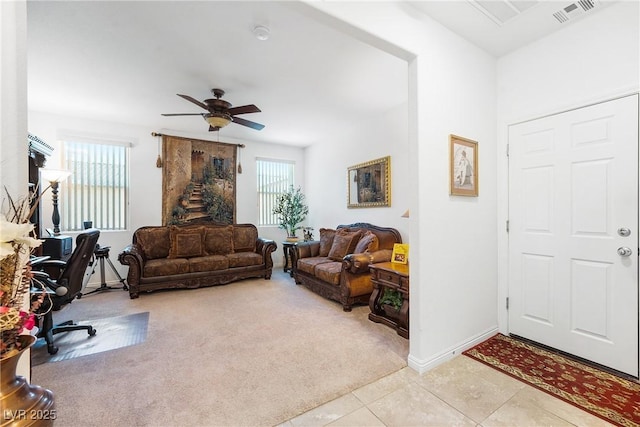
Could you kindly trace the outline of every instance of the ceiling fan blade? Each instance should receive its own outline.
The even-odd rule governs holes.
[[[265,126],[261,124],[237,117],[232,117],[234,123],[238,124],[252,128],[256,130],[260,130],[264,128]]]
[[[203,113],[163,113],[160,115],[165,116],[191,116],[195,115],[202,116]]]
[[[203,103],[187,95],[180,94],[176,94],[179,96],[186,100],[187,100],[195,104],[208,111],[209,111],[209,108]]]
[[[230,108],[228,109],[228,113],[231,115],[243,114],[250,113],[254,113],[261,112],[261,110],[256,106],[252,104],[248,105]]]

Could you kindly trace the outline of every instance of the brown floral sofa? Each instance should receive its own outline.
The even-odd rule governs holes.
[[[348,225],[339,225],[335,230],[320,228],[320,241],[297,243],[297,250],[292,251],[293,275],[297,284],[302,284],[320,295],[342,303],[344,311],[351,311],[353,305],[357,303],[368,304],[373,288],[369,268],[371,264],[390,261],[394,244],[402,242],[401,235],[396,229],[376,226],[368,223],[357,223]]]
[[[161,289],[184,288],[195,288],[223,284],[246,278],[259,277],[270,279],[273,266],[271,254],[278,248],[274,241],[260,238],[256,227],[251,224],[217,225],[210,224],[192,225],[144,226],[135,231],[132,241],[118,256],[119,263],[129,266],[127,280],[129,288],[130,298],[137,298],[140,292],[149,292]]]

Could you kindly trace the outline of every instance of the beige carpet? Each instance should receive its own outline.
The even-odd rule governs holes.
[[[126,292],[116,290],[94,294],[73,302],[69,308],[55,314],[56,322],[72,318],[76,320],[104,318],[149,311],[147,339],[144,343],[100,353],[32,367],[32,382],[52,390],[55,395],[58,417],[57,426],[272,426],[407,366],[408,342],[388,327],[368,321],[368,306],[357,307],[350,313],[343,312],[340,304],[323,299],[303,287],[295,285],[289,275],[276,271],[272,280],[246,280],[222,286],[192,290],[169,291],[144,294],[138,299],[130,300]],[[99,331],[94,339],[101,339]]]

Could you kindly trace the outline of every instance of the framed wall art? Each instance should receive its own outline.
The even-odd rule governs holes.
[[[479,193],[478,156],[478,142],[451,134],[450,139],[450,194],[461,196],[473,196],[477,197]]]
[[[164,135],[163,140],[163,178],[162,221],[163,225],[188,223],[211,222],[226,224],[235,224],[236,202],[236,144],[232,144]]]
[[[390,206],[390,156],[355,165],[348,168],[347,173],[347,208],[371,207]]]

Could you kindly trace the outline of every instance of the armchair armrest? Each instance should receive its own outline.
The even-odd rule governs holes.
[[[61,276],[63,272],[67,265],[66,261],[50,259],[45,259],[47,260],[42,260],[35,263],[31,264],[33,273],[41,273],[40,278],[43,278],[42,274],[43,275],[54,280]]]
[[[261,254],[264,262],[267,268],[271,268],[273,265],[271,254],[273,252],[277,249],[277,244],[272,240],[259,237],[257,240],[256,249],[256,253]]]
[[[131,298],[137,298],[139,293],[140,280],[142,276],[144,266],[146,258],[145,257],[142,250],[138,244],[130,244],[124,248],[122,252],[118,256],[118,261],[123,265],[128,265],[129,267],[127,277],[127,282],[129,286],[129,293]]]
[[[354,274],[363,273],[368,273],[370,265],[376,263],[387,262],[391,260],[392,250],[387,249],[383,249],[370,253],[348,254],[343,259],[343,270],[349,271],[349,272]]]
[[[138,244],[131,244],[126,246],[118,256],[118,259],[121,264],[130,266],[138,264],[141,269],[145,262],[145,258],[142,250]]]
[[[63,296],[67,294],[68,290],[67,288],[68,282],[66,279],[59,281],[53,281],[50,276],[50,275],[43,271],[38,271],[32,270],[33,279],[36,283],[40,284],[40,288],[36,287],[32,287],[31,290],[32,293],[38,293],[44,291],[48,293],[52,293],[59,296]]]

